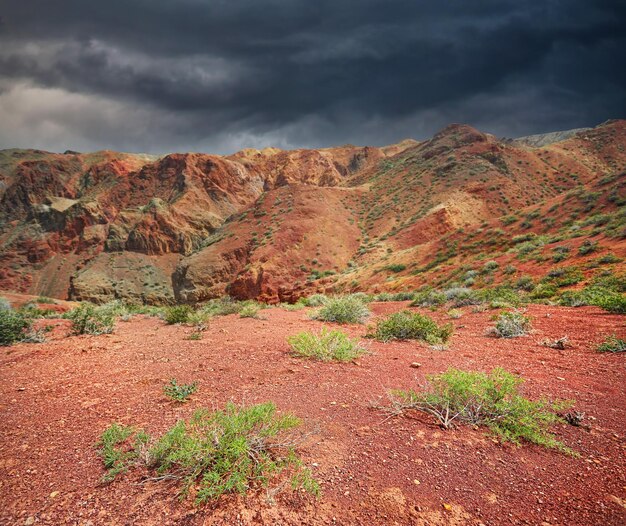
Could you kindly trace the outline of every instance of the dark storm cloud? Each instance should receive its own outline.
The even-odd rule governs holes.
[[[163,151],[180,150],[228,151],[247,146],[319,146],[345,142],[379,144],[429,135],[449,122],[467,122],[487,131],[509,136],[597,124],[608,118],[626,116],[626,70],[623,66],[625,8],[620,1],[557,0],[529,1],[490,0],[421,2],[414,0],[229,0],[200,1],[116,0],[103,2],[31,0],[3,8],[0,39],[0,147],[33,146],[54,149],[71,148]]]

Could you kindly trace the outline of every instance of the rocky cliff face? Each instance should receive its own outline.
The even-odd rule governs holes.
[[[619,214],[626,170],[626,122],[612,121],[596,128],[553,138],[557,141],[502,141],[465,125],[450,125],[426,142],[407,141],[383,148],[346,146],[317,150],[246,150],[227,157],[192,153],[155,157],[109,152],[53,154],[34,150],[5,150],[0,153],[0,289],[95,301],[123,298],[152,303],[179,301],[196,302],[224,294],[273,302],[288,301],[315,290],[394,290],[416,286],[431,279],[431,271],[415,272],[426,267],[435,271],[444,256],[465,243],[466,232],[478,232],[473,243],[486,242],[487,232],[543,234],[561,232],[576,221],[574,213],[587,217],[598,213]],[[621,252],[622,237],[607,237],[606,246]],[[464,261],[458,249],[448,259],[458,266]],[[502,240],[495,240],[489,250],[509,246]],[[518,216],[515,222],[503,224],[502,216]],[[389,267],[408,269],[390,275]]]

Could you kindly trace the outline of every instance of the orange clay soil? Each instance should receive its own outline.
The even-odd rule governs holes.
[[[589,307],[574,309],[543,306],[528,307],[536,331],[530,336],[505,341],[485,336],[493,312],[473,313],[464,308],[448,350],[438,351],[418,342],[366,343],[373,352],[350,364],[322,363],[291,358],[285,337],[303,330],[318,330],[324,324],[308,319],[308,310],[290,312],[276,308],[261,311],[262,319],[241,319],[235,315],[214,319],[200,341],[184,340],[192,328],[166,325],[160,319],[137,317],[128,322],[119,321],[114,335],[69,337],[67,320],[43,321],[57,325],[46,344],[22,344],[1,350],[0,415],[0,524],[152,525],[319,524],[405,525],[486,524],[618,525],[626,523],[626,376],[624,356],[595,353],[595,345],[611,332],[626,337],[624,318]],[[283,493],[270,505],[264,490],[244,497],[224,496],[218,503],[198,508],[176,498],[176,487],[168,482],[141,483],[141,470],[132,471],[107,486],[99,484],[104,470],[93,444],[112,421],[141,426],[157,435],[199,407],[221,408],[229,400],[249,404],[272,400],[282,411],[291,411],[303,419],[305,427],[315,433],[300,453],[321,484],[323,495],[317,500],[303,494]],[[554,429],[559,439],[581,454],[579,459],[528,444],[519,447],[499,442],[482,430],[463,427],[443,432],[428,415],[415,415],[388,419],[370,403],[386,403],[386,388],[412,388],[429,373],[439,373],[451,366],[471,370],[488,370],[499,365],[524,377],[527,396],[576,399],[575,409],[585,413],[590,429],[559,424]],[[163,396],[162,387],[172,376],[183,382],[199,381],[199,389],[188,404],[174,405]],[[561,351],[538,345],[542,339],[569,336],[571,347]],[[373,304],[375,317],[405,308],[406,303]],[[356,338],[365,334],[365,326],[347,326],[342,329]],[[433,316],[442,321],[447,315],[437,312]]]

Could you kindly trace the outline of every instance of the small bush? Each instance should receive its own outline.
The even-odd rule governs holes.
[[[83,304],[68,313],[66,317],[72,321],[72,333],[76,335],[88,334],[93,335],[109,334],[113,332],[114,326],[114,316],[105,310],[100,309],[88,304]]]
[[[315,294],[303,299],[304,305],[312,307],[316,307],[324,305],[330,300],[326,295],[322,294]]]
[[[518,443],[522,440],[571,453],[550,431],[550,426],[563,420],[556,414],[574,404],[570,401],[549,402],[544,399],[533,401],[521,396],[519,387],[524,381],[499,367],[489,373],[465,371],[456,369],[449,369],[445,373],[426,377],[430,385],[421,391],[392,391],[392,410],[393,414],[400,414],[408,410],[417,410],[435,416],[441,425],[447,429],[458,423],[463,423],[487,427],[503,441]]]
[[[405,270],[406,270],[406,265],[402,264],[392,264],[385,267],[385,269],[395,273],[399,273]]]
[[[626,340],[620,339],[613,335],[609,335],[605,340],[605,341],[598,345],[596,349],[599,352],[617,353],[626,352]]]
[[[350,296],[330,298],[318,312],[314,315],[315,319],[343,324],[352,323],[363,323],[369,317],[370,312],[366,305],[358,299]]]
[[[532,292],[535,288],[535,284],[531,276],[526,275],[521,277],[516,281],[515,285],[517,289],[522,290],[528,292]]]
[[[480,304],[481,302],[475,291],[464,287],[453,287],[444,291],[446,301],[450,301],[453,307],[460,307]]]
[[[462,317],[463,313],[460,309],[450,309],[447,313],[448,316],[452,319],[458,319]]]
[[[414,299],[411,304],[411,306],[426,307],[437,307],[443,305],[447,301],[445,294],[433,289],[428,290],[417,293]]]
[[[535,287],[535,289],[531,292],[529,297],[534,300],[548,299],[552,298],[557,294],[558,290],[554,285],[546,283],[542,283]]]
[[[499,315],[494,328],[489,332],[498,338],[512,338],[526,335],[531,329],[530,319],[519,312],[506,312]]]
[[[258,313],[261,308],[259,304],[253,303],[249,303],[244,305],[239,312],[240,318],[258,318]]]
[[[485,263],[483,266],[482,272],[485,273],[489,273],[493,272],[497,269],[499,268],[499,263],[495,261],[492,260]]]
[[[209,316],[222,316],[239,313],[245,304],[245,302],[239,302],[234,300],[229,297],[223,297],[225,298],[214,299],[204,304],[200,311]]]
[[[567,291],[562,294],[559,299],[559,303],[563,305],[576,307],[580,306],[591,305],[597,306],[609,312],[619,314],[626,314],[626,297],[622,294],[600,286],[592,285],[578,291]]]
[[[579,255],[586,255],[594,252],[597,251],[598,247],[598,243],[597,242],[593,242],[589,240],[585,240],[580,246],[578,251]]]
[[[6,299],[2,297],[0,297],[0,311],[7,310],[11,310],[12,308],[10,302]]]
[[[542,280],[543,282],[550,283],[560,288],[570,286],[578,283],[584,279],[583,273],[577,267],[562,267],[551,270]]]
[[[180,420],[160,438],[154,440],[144,431],[114,424],[104,432],[98,444],[100,454],[108,471],[104,478],[109,481],[130,468],[142,465],[155,472],[159,479],[170,479],[179,480],[182,486],[180,493],[183,498],[194,488],[196,505],[217,499],[222,495],[232,493],[244,494],[255,487],[267,487],[278,481],[285,472],[290,474],[291,488],[296,489],[301,488],[315,495],[319,494],[319,486],[297,455],[296,448],[301,438],[292,431],[301,424],[299,419],[290,414],[277,415],[275,405],[269,402],[242,408],[229,402],[223,411],[211,412],[205,409],[196,410],[189,421]],[[284,484],[277,484],[275,488],[280,489]]]
[[[367,351],[355,340],[350,339],[346,334],[338,330],[330,331],[323,327],[319,335],[309,332],[302,332],[294,336],[290,336],[287,340],[292,349],[294,355],[305,358],[310,358],[323,361],[334,361],[332,360],[347,362],[355,359]]]
[[[25,337],[25,333],[31,326],[32,321],[21,312],[8,309],[0,309],[0,346],[7,346],[20,341]]]
[[[179,384],[175,378],[172,378],[169,383],[164,386],[163,390],[165,395],[169,398],[175,401],[180,402],[185,402],[188,398],[190,396],[197,391],[198,385],[195,381],[190,384]]]
[[[422,340],[432,345],[441,344],[447,342],[453,333],[453,325],[449,323],[442,326],[440,326],[433,320],[427,316],[409,311],[403,311],[393,314],[385,319],[378,321],[374,330],[369,336],[383,342],[387,342],[391,340],[406,340],[411,339]]]
[[[165,312],[164,319],[167,324],[183,324],[188,322],[190,317],[193,312],[192,308],[188,305],[175,305],[167,308]]]

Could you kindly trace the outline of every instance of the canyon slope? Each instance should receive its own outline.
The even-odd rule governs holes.
[[[596,127],[514,140],[497,138],[466,125],[450,125],[425,142],[409,140],[383,148],[347,146],[314,150],[245,150],[230,156],[189,153],[155,156],[109,152],[55,154],[34,150],[0,150],[0,290],[99,302],[120,299],[148,303],[199,302],[227,294],[240,299],[254,298],[271,303],[290,302],[313,292],[396,292],[413,290],[425,284],[488,285],[514,281],[522,277],[543,278],[555,267],[580,274],[583,282],[594,280],[601,272],[620,270],[626,253],[626,120],[613,120]]]

